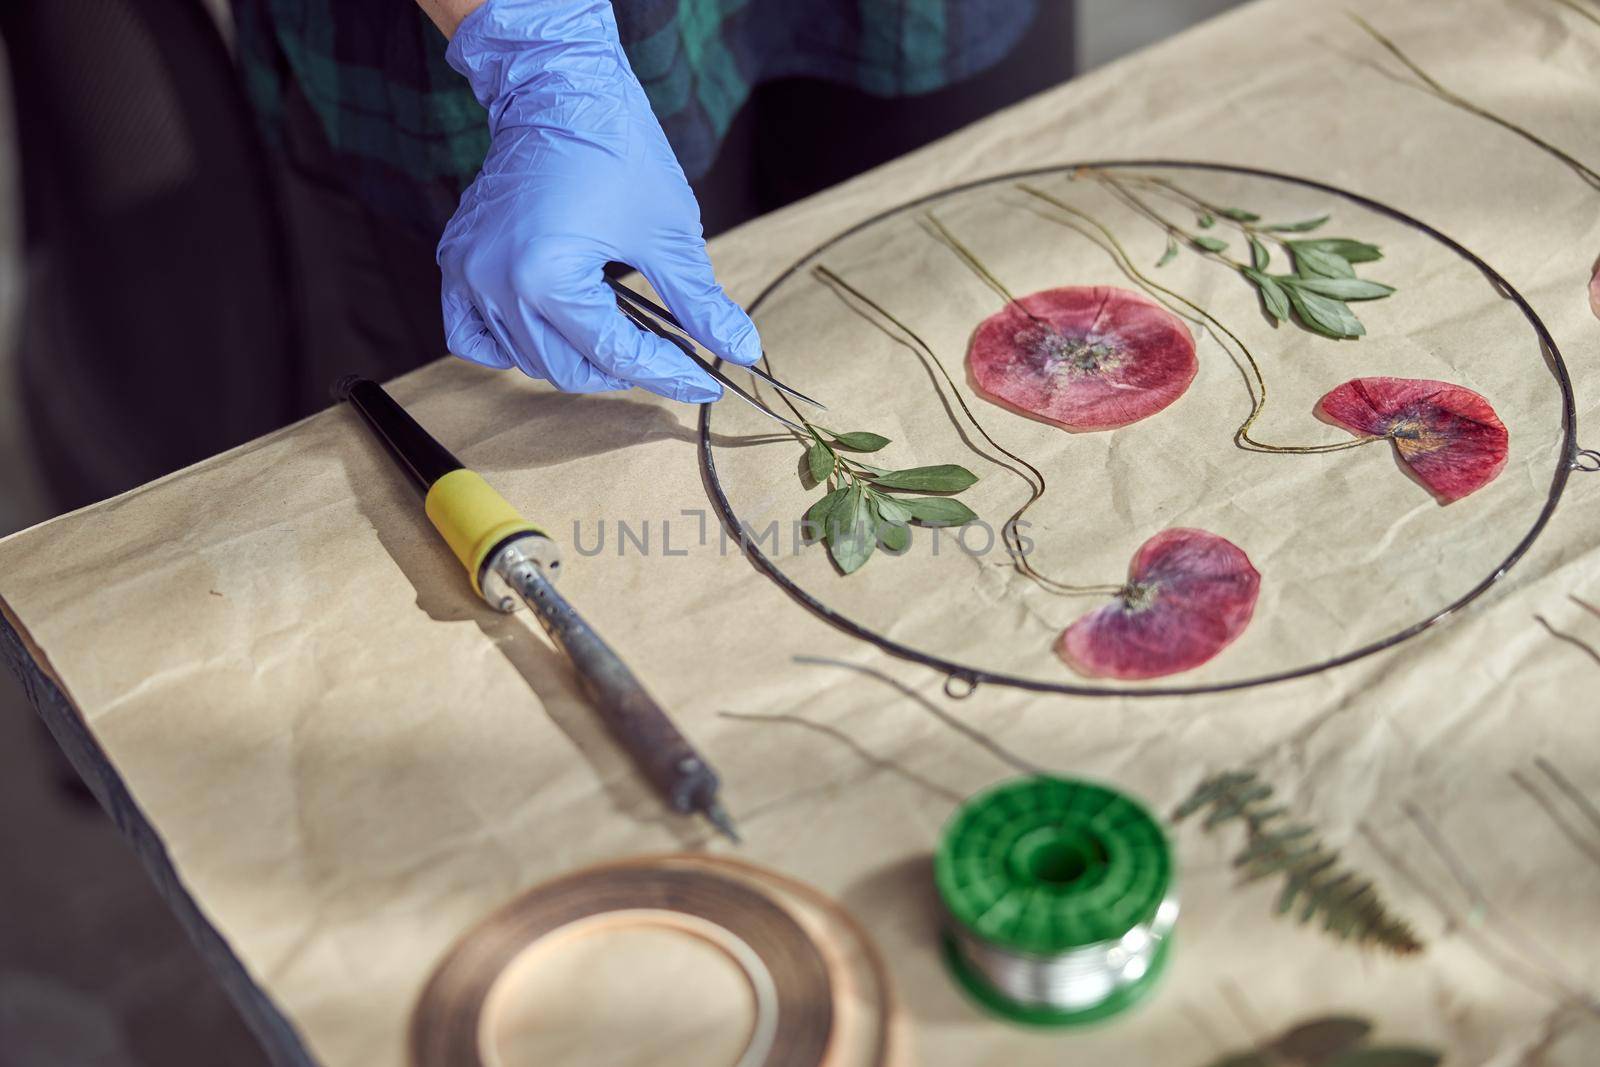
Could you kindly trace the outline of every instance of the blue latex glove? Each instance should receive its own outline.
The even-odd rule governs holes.
[[[676,400],[699,403],[719,399],[722,387],[672,344],[637,329],[620,313],[601,272],[607,261],[622,261],[641,271],[691,335],[718,356],[746,366],[760,358],[760,340],[750,318],[720,289],[706,255],[698,205],[620,45],[610,3],[605,0],[490,0],[462,21],[446,55],[490,113],[491,145],[482,170],[466,192],[438,247],[446,338],[450,351],[477,364],[520,370],[572,393],[624,389],[635,385]]]

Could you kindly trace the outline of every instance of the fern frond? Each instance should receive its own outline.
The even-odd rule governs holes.
[[[1391,914],[1378,896],[1374,883],[1339,865],[1339,852],[1324,846],[1311,826],[1291,821],[1285,805],[1268,806],[1275,790],[1251,771],[1226,772],[1203,781],[1172,815],[1175,823],[1209,808],[1201,826],[1207,831],[1235,821],[1245,824],[1246,844],[1232,861],[1243,885],[1281,874],[1285,878],[1274,906],[1280,916],[1298,910],[1296,917],[1303,925],[1321,916],[1323,930],[1339,940],[1379,946],[1398,955],[1411,955],[1424,947],[1409,924]]]

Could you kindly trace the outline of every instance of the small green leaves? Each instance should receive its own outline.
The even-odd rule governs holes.
[[[1295,280],[1292,284],[1302,289],[1340,300],[1368,300],[1386,297],[1395,291],[1392,287],[1373,281],[1352,277],[1329,278],[1313,277]]]
[[[1287,290],[1292,305],[1301,322],[1313,331],[1334,339],[1353,339],[1365,335],[1365,327],[1343,302],[1316,293],[1295,285]]]
[[[808,425],[811,439],[806,448],[802,481],[809,475],[811,484],[829,487],[827,492],[805,511],[797,538],[808,543],[825,541],[831,558],[843,574],[852,574],[870,559],[878,545],[897,556],[910,548],[913,521],[931,526],[958,525],[977,520],[976,514],[967,506],[947,497],[895,497],[886,490],[897,489],[939,493],[957,493],[976,483],[977,476],[960,465],[948,464],[893,470],[872,466],[835,450],[875,452],[890,444],[888,437],[865,431],[842,433]]]
[[[1331,220],[1329,213],[1265,225],[1257,213],[1242,208],[1218,207],[1164,180],[1151,181],[1195,209],[1197,229],[1210,232],[1222,219],[1231,222],[1249,246],[1247,264],[1228,257],[1229,241],[1212,233],[1187,232],[1158,214],[1146,212],[1167,229],[1167,247],[1155,266],[1170,264],[1183,246],[1218,257],[1237,270],[1256,288],[1263,308],[1274,324],[1292,322],[1315,334],[1335,339],[1355,339],[1367,332],[1347,302],[1380,299],[1394,294],[1393,286],[1357,277],[1354,264],[1382,259],[1382,251],[1375,245],[1344,237],[1294,237],[1320,230]],[[1281,246],[1293,269],[1271,273],[1274,245]]]
[[[884,514],[883,505],[891,499],[880,495],[873,495],[874,513],[877,519],[875,526],[877,537],[885,549],[896,554],[904,553],[909,547],[911,536],[909,526],[902,521],[888,519]]]
[[[871,452],[881,449],[890,443],[890,439],[874,433],[862,431],[834,434],[830,431],[825,431],[832,437],[834,446],[854,451]]]
[[[1264,306],[1277,322],[1289,320],[1291,310],[1288,296],[1283,289],[1272,277],[1254,269],[1247,269],[1242,273],[1256,285]]]
[[[1277,323],[1296,319],[1306,330],[1334,339],[1354,339],[1365,335],[1366,329],[1346,302],[1381,299],[1395,293],[1393,286],[1355,276],[1354,263],[1381,259],[1381,252],[1376,246],[1343,238],[1281,241],[1293,258],[1294,274],[1267,274],[1271,251],[1257,234],[1266,231],[1250,231],[1251,266],[1239,266],[1240,271],[1256,288],[1266,311]],[[1328,217],[1322,217],[1266,228],[1277,231],[1303,231],[1322,225]]]
[[[1291,250],[1297,254],[1301,249],[1305,249],[1332,253],[1351,263],[1372,262],[1382,258],[1382,252],[1377,246],[1344,238],[1321,238],[1319,239],[1287,242]]]
[[[830,518],[834,509],[845,497],[849,490],[842,486],[829,492],[812,504],[803,517],[807,538],[812,541],[824,539],[826,535]]]
[[[1294,242],[1290,244],[1294,254],[1295,264],[1298,272],[1303,276],[1339,277],[1354,277],[1354,269],[1349,261],[1335,252]]]
[[[1249,240],[1252,256],[1252,261],[1256,270],[1265,271],[1270,264],[1271,254],[1265,244],[1252,234]]]
[[[913,512],[900,500],[886,494],[873,493],[881,517],[887,521],[899,523],[909,523],[914,517]],[[943,500],[945,498],[934,498]]]
[[[843,502],[838,505],[828,524],[827,538],[830,554],[842,572],[848,575],[855,572],[871,557],[877,542],[873,508],[861,483],[857,482],[849,488]]]
[[[897,502],[906,509],[915,520],[930,525],[960,525],[977,520],[978,516],[964,503],[949,497],[896,497]]]
[[[1270,225],[1264,228],[1272,232],[1289,233],[1307,232],[1317,229],[1329,220],[1329,214],[1290,223]]]
[[[827,481],[833,469],[835,459],[834,454],[828,446],[819,439],[813,441],[808,449],[806,458],[808,470],[814,482],[821,484]]]
[[[878,487],[929,492],[959,492],[976,483],[977,476],[965,468],[955,464],[944,464],[893,471],[883,475],[874,475],[872,479]]]

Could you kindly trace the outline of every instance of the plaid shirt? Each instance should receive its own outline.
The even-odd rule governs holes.
[[[687,175],[698,178],[709,167],[724,134],[754,85],[766,80],[796,76],[821,77],[882,96],[910,95],[939,89],[996,63],[1013,47],[1035,15],[1033,0],[614,0],[621,38],[633,66]],[[444,62],[445,40],[412,0],[234,0],[238,56],[245,86],[271,140],[281,137],[287,88],[292,84],[313,110],[357,195],[383,215],[431,235],[441,230],[486,155],[488,138],[485,114],[462,79]]]

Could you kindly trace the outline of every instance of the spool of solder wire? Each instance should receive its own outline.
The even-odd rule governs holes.
[[[1040,776],[1011,781],[969,800],[951,820],[935,859],[935,881],[948,916],[945,952],[955,976],[980,1003],[1007,1019],[1037,1025],[1072,1025],[1100,1020],[1124,1010],[1149,990],[1165,964],[1178,911],[1173,856],[1159,823],[1141,804],[1115,790],[1084,781]]]

